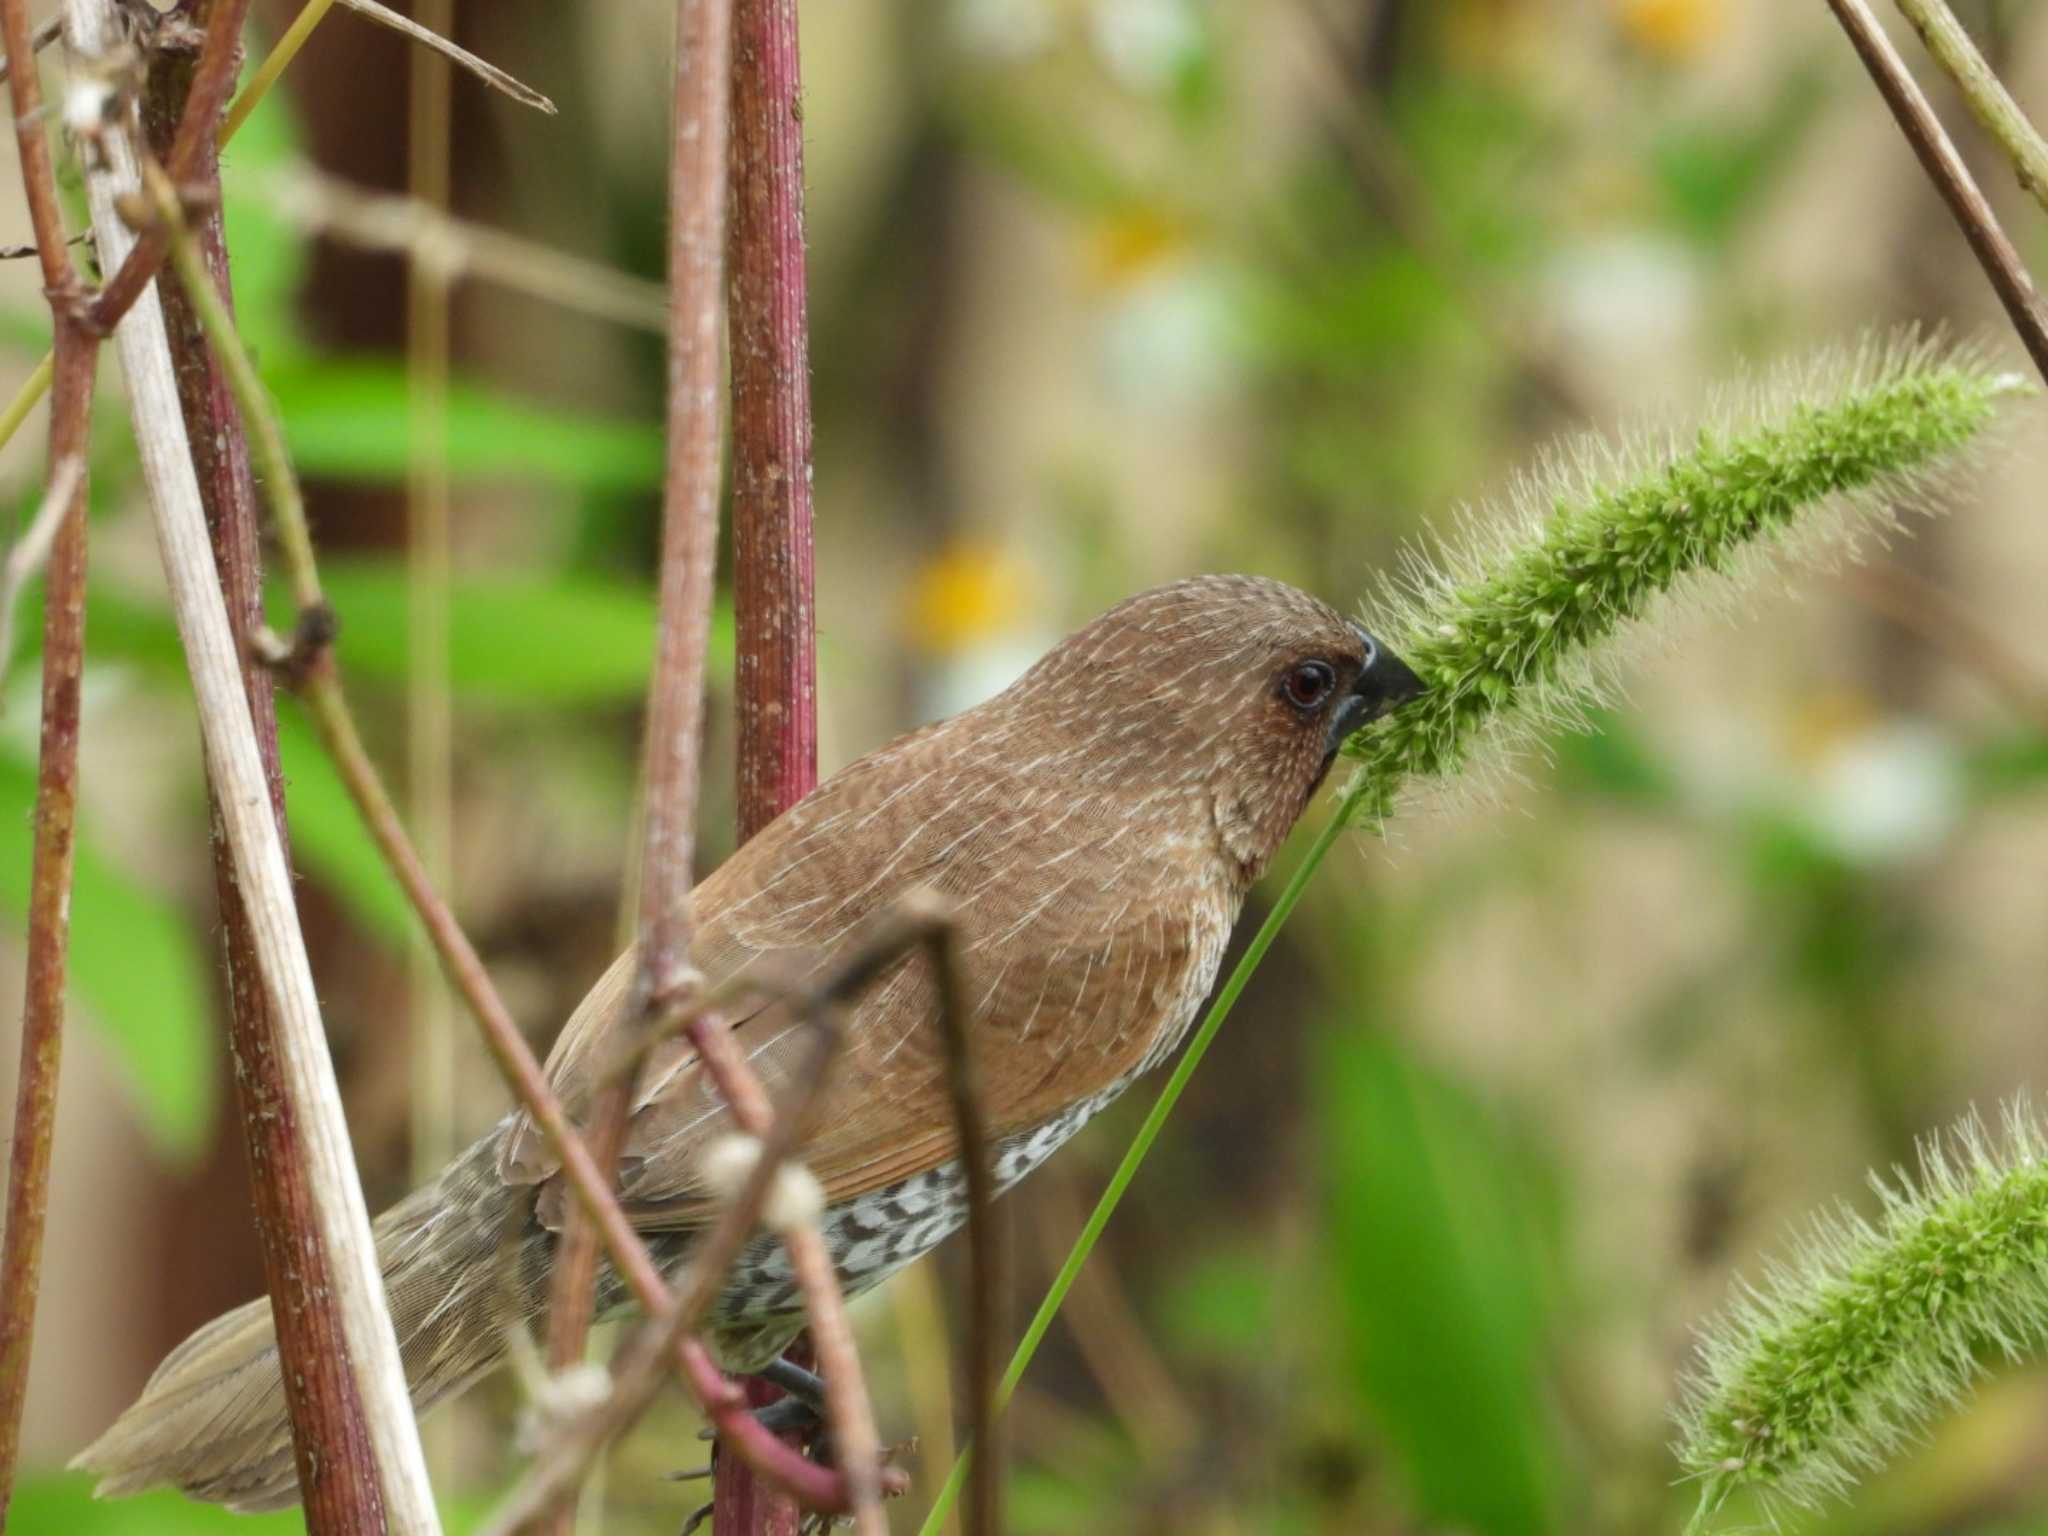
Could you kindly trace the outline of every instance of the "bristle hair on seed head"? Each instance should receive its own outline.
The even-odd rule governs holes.
[[[1760,1284],[1739,1283],[1725,1313],[1705,1327],[1684,1389],[1677,1459],[1701,1491],[1693,1528],[1700,1528],[1737,1490],[1754,1490],[1772,1521],[1787,1507],[1810,1508],[1844,1493],[1963,1400],[1976,1380],[1997,1363],[2017,1361],[2048,1347],[2048,1135],[2024,1098],[2008,1106],[1996,1137],[1974,1116],[1922,1145],[1917,1173],[1872,1178],[1878,1206],[1874,1219],[1845,1209],[1816,1218],[1794,1237],[1789,1257],[1765,1265]]]
[[[1684,433],[1647,427],[1614,439],[1585,439],[1549,454],[1487,513],[1458,508],[1446,532],[1429,534],[1405,553],[1368,607],[1368,621],[1429,685],[1428,694],[1354,735],[1345,748],[1362,765],[1352,785],[1361,821],[1382,821],[1414,778],[1484,784],[1519,747],[1554,730],[1582,728],[1591,708],[1610,699],[1635,647],[1656,643],[1657,628],[1642,622],[1678,604],[1729,604],[1752,592],[1771,561],[1789,556],[1808,564],[1845,562],[1898,530],[1898,512],[1933,513],[1990,435],[2008,398],[2031,390],[1984,350],[1910,332],[1766,372],[1758,382],[1715,400],[1707,426]]]

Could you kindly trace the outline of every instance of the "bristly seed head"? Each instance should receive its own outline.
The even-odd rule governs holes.
[[[1744,1287],[1727,1314],[1705,1329],[1681,1414],[1680,1464],[1702,1484],[1695,1528],[1739,1489],[1753,1489],[1769,1500],[1808,1508],[1845,1490],[1942,1411],[1955,1405],[1992,1361],[2016,1361],[2048,1344],[2048,1141],[2025,1103],[2009,1108],[1999,1148],[1975,1118],[1923,1147],[1917,1181],[1898,1171],[1890,1183],[1872,1178],[1882,1210],[1874,1223],[1846,1211],[1818,1221],[1798,1239],[1791,1262],[1767,1269],[1763,1288]]]
[[[1788,376],[1697,434],[1685,452],[1674,441],[1621,448],[1589,446],[1520,486],[1506,517],[1461,520],[1462,538],[1410,556],[1401,579],[1382,595],[1375,624],[1429,687],[1421,699],[1351,737],[1345,751],[1360,761],[1360,819],[1384,819],[1409,778],[1457,776],[1483,748],[1509,748],[1548,725],[1576,725],[1597,700],[1611,640],[1665,596],[1695,590],[1703,573],[1740,574],[1757,552],[1787,545],[1853,552],[1856,534],[1888,528],[1894,506],[1938,500],[1939,480],[1993,421],[2003,400],[2031,388],[1972,352],[1909,336]]]

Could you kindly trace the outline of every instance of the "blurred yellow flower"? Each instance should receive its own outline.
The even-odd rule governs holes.
[[[930,561],[917,575],[908,608],[912,642],[926,654],[955,655],[982,644],[1016,626],[1024,612],[1027,584],[1021,566],[991,546],[969,545],[956,548]]]
[[[1727,0],[1615,0],[1621,29],[1634,46],[1671,62],[1682,62],[1695,56],[1718,37],[1726,25],[1728,12]]]
[[[1183,251],[1189,242],[1184,224],[1158,208],[1140,206],[1096,221],[1088,231],[1087,272],[1090,279],[1104,288],[1122,287],[1140,280]]]

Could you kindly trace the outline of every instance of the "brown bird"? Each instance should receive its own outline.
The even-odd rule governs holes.
[[[1012,1186],[1182,1039],[1210,987],[1244,898],[1357,727],[1423,690],[1409,667],[1322,602],[1272,580],[1223,575],[1182,581],[1130,598],[1060,644],[996,698],[907,736],[840,771],[740,849],[692,892],[693,960],[712,988],[760,966],[813,975],[913,887],[933,888],[951,903],[998,1189]],[[845,1044],[802,1156],[825,1190],[824,1234],[849,1293],[867,1289],[956,1230],[966,1215],[928,966],[909,956],[883,972],[847,1012]],[[541,1313],[566,1190],[551,1149],[526,1114],[515,1113],[375,1224],[379,1258],[414,1402],[420,1409],[465,1387],[501,1359],[508,1330]],[[100,1474],[102,1496],[170,1483],[195,1496],[250,1510],[291,1504],[298,1494],[269,1307],[260,1299],[201,1328],[162,1363],[135,1404],[73,1464]],[[676,1272],[716,1210],[702,1156],[729,1121],[686,1044],[678,1040],[650,1061],[635,1102],[619,1179],[628,1209],[665,1269]],[[780,1243],[764,1234],[737,1261],[710,1321],[721,1362],[735,1371],[769,1366],[804,1321]],[[588,1109],[595,1081],[621,1048],[635,955],[628,951],[602,977],[562,1031],[547,1071],[573,1113]],[[766,1006],[729,1022],[771,1090],[805,1049],[787,1006]],[[607,1273],[599,1303],[624,1306],[624,1288]]]

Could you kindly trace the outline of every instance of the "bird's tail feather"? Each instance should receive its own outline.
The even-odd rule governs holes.
[[[378,1257],[415,1409],[421,1412],[489,1368],[504,1351],[506,1329],[537,1313],[544,1293],[550,1237],[530,1219],[530,1191],[506,1188],[496,1175],[497,1132],[462,1153],[434,1182],[386,1212],[374,1225]],[[269,1300],[261,1298],[203,1325],[162,1362],[135,1403],[70,1465],[97,1474],[99,1497],[121,1496],[164,1483],[242,1511],[279,1508],[297,1501],[299,1493]]]

